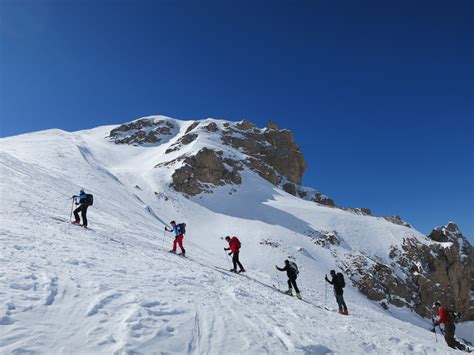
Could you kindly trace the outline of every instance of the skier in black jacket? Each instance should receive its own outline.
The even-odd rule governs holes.
[[[288,285],[289,289],[286,293],[292,296],[292,288],[294,287],[296,293],[296,297],[301,300],[301,296],[298,288],[296,282],[297,277],[298,273],[298,269],[295,263],[288,260],[284,260],[285,266],[282,268],[277,267],[279,266],[275,266],[277,270],[281,271],[285,271],[287,272],[288,280]]]
[[[335,270],[331,270],[330,273],[332,280],[331,282],[327,277],[327,274],[325,277],[325,281],[334,286],[334,292],[339,309],[339,313],[344,315],[348,315],[348,310],[343,297],[343,285],[341,285],[336,274]]]

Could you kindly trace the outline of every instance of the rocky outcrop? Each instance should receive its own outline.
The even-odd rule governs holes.
[[[415,238],[408,238],[404,240],[400,247],[393,247],[389,255],[392,263],[385,264],[367,255],[356,255],[350,257],[350,262],[343,263],[354,283],[362,293],[372,300],[395,305],[408,307],[425,317],[430,317],[432,313],[432,305],[435,301],[439,301],[448,307],[461,313],[463,320],[474,320],[474,303],[471,299],[474,289],[474,250],[468,241],[453,222],[443,227],[435,228],[427,238],[435,242],[423,243]]]
[[[183,145],[187,145],[196,140],[198,136],[197,134],[192,133],[188,133],[183,136],[170,146],[165,152],[165,154],[168,154],[175,151],[179,150],[182,146]]]
[[[402,220],[400,216],[396,215],[394,216],[387,216],[381,217],[388,221],[395,224],[404,226],[410,228],[412,228],[412,226],[408,223],[406,221]]]
[[[228,126],[221,137],[223,143],[232,147],[240,150],[250,157],[258,160],[263,164],[274,170],[276,174],[284,178],[290,182],[300,185],[302,177],[306,168],[306,163],[298,145],[294,141],[292,133],[287,130],[268,128],[264,130],[259,130],[251,123],[247,121],[243,121],[232,126]],[[263,177],[270,176],[265,168],[255,170]],[[275,181],[273,175],[271,181]],[[271,127],[276,127],[272,124]]]
[[[339,207],[342,209],[351,212],[355,214],[361,215],[370,216],[372,215],[372,211],[368,208],[361,208],[343,207]]]
[[[161,142],[164,136],[171,136],[175,125],[167,120],[161,120],[145,118],[121,125],[110,132],[109,137],[110,140],[117,144],[137,144],[141,145],[146,144],[156,144]]]
[[[193,196],[205,192],[212,192],[212,186],[221,186],[229,184],[241,184],[241,178],[239,172],[242,168],[240,164],[233,160],[223,158],[222,153],[206,148],[202,148],[196,155],[185,158],[183,166],[176,170],[172,176],[172,181],[171,186],[177,191]]]
[[[225,123],[221,128],[214,122],[198,125],[196,121],[187,128],[186,134],[167,149],[166,153],[178,151],[182,145],[188,144],[194,141],[200,132],[205,132],[209,134],[218,134],[222,143],[245,154],[245,158],[239,160],[235,158],[222,158],[222,154],[207,148],[200,151],[193,157],[186,158],[183,166],[174,172],[171,185],[174,189],[190,196],[194,196],[205,191],[209,192],[212,186],[222,186],[227,183],[234,184],[240,184],[241,178],[239,171],[245,167],[255,172],[274,185],[280,186],[295,196],[299,196],[301,179],[306,167],[304,158],[290,131],[280,129],[273,123],[269,123],[265,129],[259,129],[252,123],[245,120],[234,124]],[[333,202],[320,193],[314,196],[314,201],[329,203]]]

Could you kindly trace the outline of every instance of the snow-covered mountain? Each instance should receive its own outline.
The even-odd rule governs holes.
[[[324,354],[329,353],[447,353],[451,350],[428,330],[431,322],[417,315],[427,316],[430,300],[437,298],[463,309],[465,320],[474,320],[469,277],[460,278],[472,269],[472,248],[453,223],[435,230],[429,239],[396,217],[373,217],[367,209],[343,209],[321,192],[299,185],[307,163],[289,131],[270,124],[261,130],[245,120],[237,123],[221,120],[182,121],[156,115],[118,126],[106,126],[74,133],[50,130],[1,139],[0,301],[0,353],[193,353],[197,354],[264,353]],[[90,231],[70,224],[71,198],[81,187],[94,195],[94,204],[89,210]],[[286,277],[274,268],[288,258],[295,260],[300,270],[298,281],[304,301],[281,294],[274,287],[285,288]],[[345,296],[350,316],[338,315],[332,291],[323,280],[331,268],[341,270],[346,276]],[[248,272],[242,275],[230,274],[222,236],[237,235],[242,243],[241,260]],[[186,223],[187,259],[168,253],[173,238],[162,229],[172,220]],[[472,340],[472,321],[458,326],[458,333]],[[448,283],[454,294],[444,292]]]

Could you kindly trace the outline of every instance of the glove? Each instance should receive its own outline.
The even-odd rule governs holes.
[[[228,256],[232,255],[232,253],[231,251],[228,255],[230,255]]]
[[[431,332],[435,333],[435,327],[433,327],[429,329]]]

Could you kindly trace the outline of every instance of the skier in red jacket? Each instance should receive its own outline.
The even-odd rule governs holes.
[[[438,320],[434,323],[434,327],[444,323],[444,337],[446,342],[448,346],[455,349],[457,348],[463,351],[463,345],[456,340],[454,336],[455,332],[455,325],[453,320],[448,310],[445,309],[439,302],[435,302],[433,306],[438,308],[439,316]]]
[[[237,272],[237,264],[240,268],[239,272],[237,273],[245,272],[245,270],[239,260],[239,256],[241,245],[241,244],[239,240],[236,236],[231,237],[226,235],[225,239],[229,244],[229,248],[224,248],[225,251],[230,251],[229,255],[233,255],[232,262],[233,260],[233,269],[229,270],[232,272]]]

